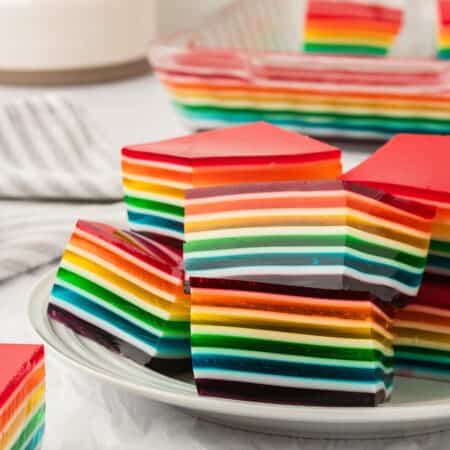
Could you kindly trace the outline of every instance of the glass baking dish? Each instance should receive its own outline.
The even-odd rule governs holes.
[[[305,12],[308,0],[238,0],[205,21],[200,27],[173,35],[152,44],[149,51],[149,59],[171,98],[175,108],[190,128],[198,130],[263,120],[310,135],[385,139],[397,133],[435,133],[444,134],[450,132],[450,61],[437,59],[438,1],[407,0],[403,29],[389,55],[382,57],[308,54],[301,51]]]

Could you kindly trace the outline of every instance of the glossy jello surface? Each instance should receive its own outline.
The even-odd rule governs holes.
[[[123,156],[140,155],[144,160],[147,155],[149,160],[156,159],[158,154],[161,161],[171,162],[170,158],[179,158],[180,162],[199,160],[197,164],[217,161],[221,163],[229,161],[255,162],[262,161],[268,162],[280,156],[293,156],[302,157],[306,160],[314,160],[326,156],[340,156],[337,148],[306,136],[300,135],[263,122],[251,124],[194,134],[161,142],[128,146],[123,149]]]
[[[359,165],[342,176],[344,180],[373,185],[387,191],[407,196],[433,200],[443,202],[450,202],[450,179],[448,175],[448,168],[450,160],[448,149],[450,145],[450,137],[408,134],[399,134],[392,139]]]

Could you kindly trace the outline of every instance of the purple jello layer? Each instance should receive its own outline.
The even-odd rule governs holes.
[[[151,356],[121,339],[77,317],[71,313],[53,304],[48,304],[48,314],[50,318],[63,324],[78,334],[94,341],[108,349],[132,360],[141,365],[153,370],[166,374],[171,374],[189,372],[192,370],[191,359],[165,359]]]
[[[361,184],[339,180],[333,180],[331,181],[287,181],[267,183],[253,183],[233,185],[218,186],[199,188],[189,190],[186,194],[186,199],[198,199],[235,194],[251,194],[269,192],[277,192],[302,191],[306,192],[315,191],[350,191],[375,200],[421,217],[428,219],[432,219],[435,214],[435,209],[422,203],[397,197],[381,190],[366,186]]]
[[[356,406],[361,407],[378,405],[386,400],[385,391],[379,391],[373,394],[354,392],[334,391],[314,389],[314,390],[242,382],[210,379],[197,379],[196,382],[198,393],[204,396],[210,396],[252,401],[278,403],[315,406]]]
[[[255,285],[255,290],[262,286],[273,287],[273,292],[280,293],[285,293],[288,295],[305,295],[310,297],[325,298],[331,298],[357,300],[370,300],[377,304],[384,303],[379,299],[389,299],[391,305],[400,306],[404,305],[407,297],[400,295],[396,289],[386,286],[373,284],[371,293],[367,292],[367,283],[348,276],[311,275],[299,276],[300,275],[291,276],[287,275],[283,277],[279,275],[274,276],[262,275],[258,276],[254,275],[248,276],[247,280],[245,276],[236,277],[239,279],[229,278],[223,282],[232,286],[241,282],[247,286]],[[208,280],[206,277],[195,277],[198,286],[202,278]],[[188,283],[192,284],[192,277]]]

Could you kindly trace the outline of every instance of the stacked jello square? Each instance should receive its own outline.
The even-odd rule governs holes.
[[[380,188],[407,199],[412,199],[436,208],[436,218],[433,225],[431,242],[426,268],[426,273],[418,296],[405,299],[408,303],[407,307],[395,311],[395,362],[398,373],[442,380],[450,380],[450,188],[450,136],[398,135],[381,148],[372,156],[355,168],[344,175],[344,179]]]
[[[382,191],[343,181],[313,182],[242,183],[242,185],[194,189],[187,194],[185,216],[185,269],[191,284],[191,325],[193,366],[199,392],[208,395],[326,405],[375,405],[389,398],[393,381],[393,330],[391,317],[394,304],[404,295],[415,295],[419,289],[426,261],[435,209],[387,194]]]

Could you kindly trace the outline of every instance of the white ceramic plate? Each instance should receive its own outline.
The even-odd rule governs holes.
[[[50,290],[54,275],[53,271],[41,279],[32,290],[29,307],[29,318],[34,329],[46,343],[47,347],[66,362],[108,383],[116,385],[145,397],[178,407],[196,416],[209,421],[244,429],[284,435],[318,438],[372,438],[408,436],[450,429],[450,384],[430,381],[398,378],[392,400],[384,405],[376,408],[353,408],[286,406],[203,397],[199,397],[189,376],[175,378],[167,377],[139,366],[128,360],[110,352],[89,340],[81,338],[63,326],[49,321],[46,313]]]

